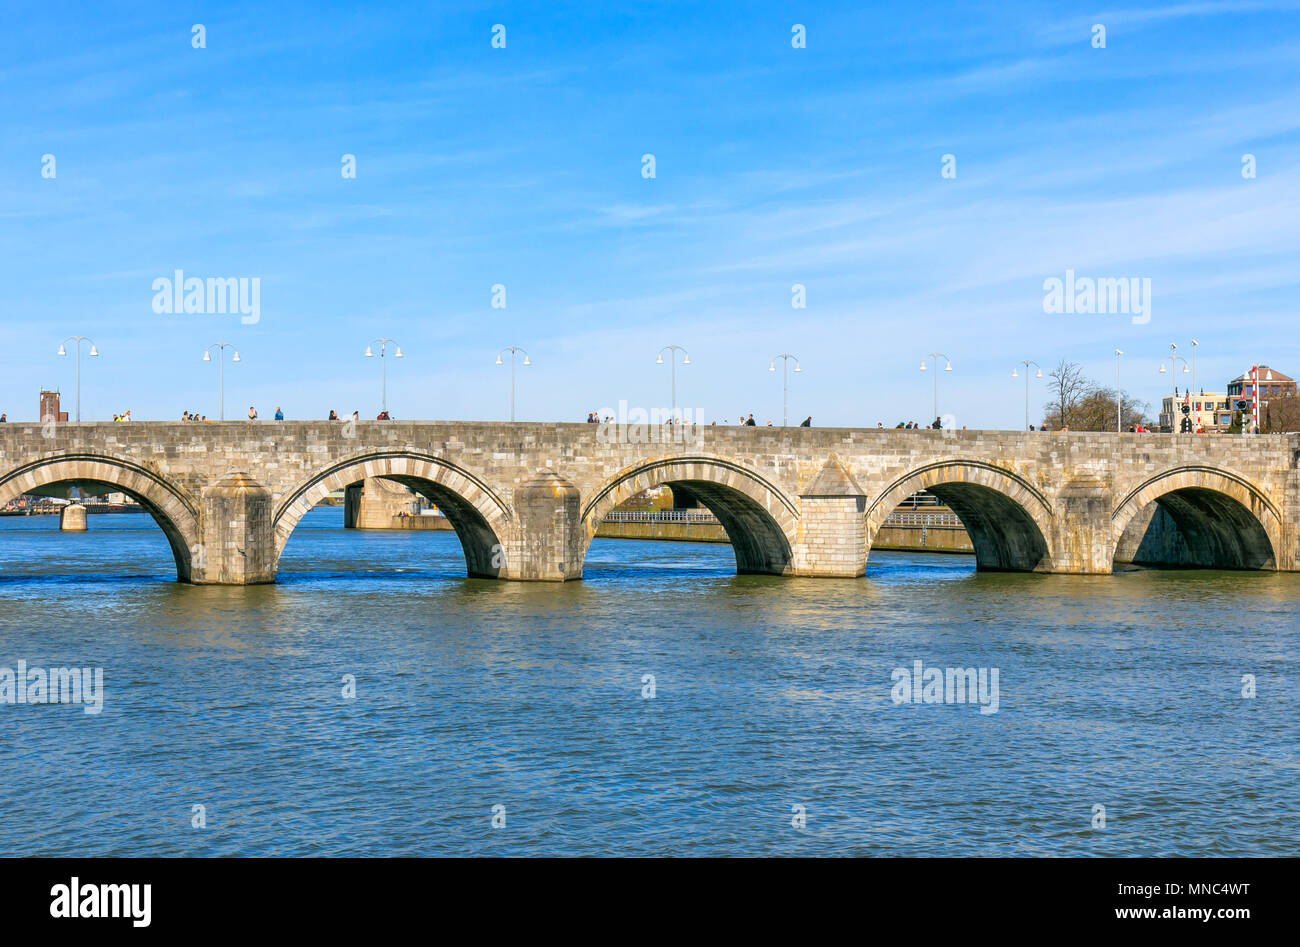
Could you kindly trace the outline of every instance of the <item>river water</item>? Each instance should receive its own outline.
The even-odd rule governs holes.
[[[91,516],[88,533],[59,533],[55,517],[0,519],[0,667],[102,667],[103,711],[89,715],[76,705],[0,704],[0,855],[435,855],[448,854],[911,855],[1295,855],[1300,834],[1298,575],[1196,571],[1135,571],[1106,577],[976,574],[973,557],[875,552],[863,580],[736,577],[729,546],[597,539],[582,582],[557,585],[468,580],[452,533],[343,531],[340,509],[311,512],[290,540],[276,586],[233,588],[178,585],[165,537],[142,515]],[[894,703],[891,671],[923,666],[998,669],[998,712],[970,703]],[[1241,696],[1246,675],[1255,675],[1257,697]],[[356,697],[342,697],[347,674],[356,677]]]

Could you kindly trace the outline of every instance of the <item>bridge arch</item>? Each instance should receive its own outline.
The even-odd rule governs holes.
[[[273,517],[276,563],[280,559],[290,536],[303,516],[328,494],[371,477],[395,481],[433,501],[446,516],[461,542],[469,576],[497,578],[502,572],[502,545],[511,532],[512,517],[508,506],[490,486],[471,472],[439,456],[406,451],[375,451],[342,460],[314,474],[278,499]]]
[[[1149,541],[1154,548],[1149,561],[1155,563],[1231,569],[1277,569],[1277,550],[1282,549],[1282,515],[1275,502],[1244,477],[1222,469],[1198,465],[1183,465],[1153,475],[1129,491],[1112,512],[1112,532],[1115,552],[1125,546],[1136,553]],[[1163,511],[1176,527],[1177,540],[1157,542],[1139,534],[1147,532],[1153,512]]]
[[[1049,571],[1051,563],[1048,540],[1052,533],[1053,509],[1045,496],[1027,480],[1006,469],[979,460],[953,460],[932,463],[906,473],[887,486],[869,506],[867,514],[867,540],[868,552],[879,530],[894,510],[908,497],[922,489],[932,493],[956,513],[969,535],[975,552],[978,569],[1008,571]]]
[[[655,459],[625,468],[603,483],[582,505],[581,534],[583,558],[604,517],[625,501],[649,489],[664,485],[679,485],[688,489],[715,515],[729,538],[735,555],[738,574],[790,574],[793,570],[793,550],[796,540],[799,509],[795,502],[770,480],[736,462],[719,457],[700,455]]]
[[[58,484],[78,485],[90,488],[109,488],[109,492],[120,492],[134,498],[164,532],[174,557],[178,581],[189,582],[192,578],[192,558],[201,547],[200,508],[190,493],[161,475],[138,464],[104,455],[88,454],[63,454],[31,461],[0,476],[0,506],[19,496]]]

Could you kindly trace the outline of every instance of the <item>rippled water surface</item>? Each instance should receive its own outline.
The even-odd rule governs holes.
[[[467,580],[454,534],[344,531],[338,509],[310,513],[290,541],[276,586],[237,588],[180,586],[163,534],[141,515],[92,515],[87,533],[59,533],[56,518],[0,518],[0,666],[102,666],[106,701],[97,717],[70,705],[0,705],[0,854],[137,855],[498,854],[1211,855],[1296,853],[1300,836],[1297,703],[1299,575],[1145,570],[1106,577],[976,574],[972,557],[875,552],[864,580],[811,580],[736,576],[729,546],[596,540],[582,582],[557,585]],[[890,671],[913,663],[999,669],[1000,711],[982,716],[975,705],[894,705]],[[1256,675],[1258,697],[1242,699],[1242,675]],[[807,828],[791,828],[793,805],[806,806]],[[1092,830],[1093,805],[1105,805],[1107,828]],[[206,806],[207,828],[191,828],[193,806]],[[346,674],[356,675],[357,698],[340,697]],[[505,828],[491,828],[492,806],[505,806]],[[646,674],[654,674],[656,697],[641,697]]]

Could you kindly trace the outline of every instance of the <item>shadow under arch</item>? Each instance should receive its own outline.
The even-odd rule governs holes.
[[[467,574],[472,577],[498,578],[503,570],[502,537],[510,534],[511,513],[503,500],[480,478],[441,457],[406,451],[368,453],[340,461],[318,472],[286,494],[277,506],[273,516],[276,560],[277,564],[294,529],[305,514],[327,495],[371,477],[394,481],[429,499],[444,513],[461,543],[466,561]]]
[[[1268,497],[1245,478],[1225,470],[1205,466],[1187,465],[1158,473],[1132,489],[1111,514],[1115,561],[1197,568],[1272,570],[1277,568],[1276,549],[1281,548],[1282,520],[1279,509]]]
[[[63,454],[28,462],[0,476],[0,506],[23,494],[34,493],[55,485],[77,486],[92,493],[121,492],[135,500],[164,532],[174,557],[178,581],[190,582],[192,578],[192,556],[201,543],[200,511],[195,499],[185,490],[161,475],[137,464],[103,455],[85,454]]]
[[[982,461],[958,460],[934,463],[909,472],[891,483],[867,508],[867,538],[868,554],[878,532],[893,511],[912,493],[924,490],[936,496],[957,515],[968,534],[975,552],[977,569],[988,571],[1049,571],[1051,563],[1047,537],[1052,535],[1053,511],[1045,496],[1030,483],[1012,472]]]
[[[714,514],[726,533],[735,555],[738,574],[791,574],[793,570],[793,547],[797,533],[798,507],[780,488],[751,470],[726,459],[700,455],[653,460],[624,469],[604,483],[582,507],[582,553],[583,559],[602,521],[615,508],[643,491],[664,485],[685,487]]]

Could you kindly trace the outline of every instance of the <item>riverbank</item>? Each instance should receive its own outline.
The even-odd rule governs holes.
[[[661,513],[613,513],[602,522],[596,533],[596,538],[729,544],[725,529],[711,516],[690,511],[666,511]],[[895,513],[880,530],[871,546],[876,549],[901,551],[974,554],[968,533],[949,509],[938,509],[934,511]],[[451,525],[445,517],[437,515],[393,516],[391,528],[405,530],[451,530]]]

